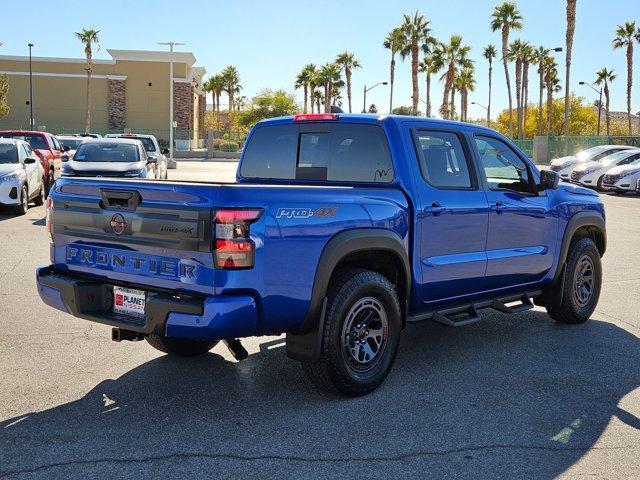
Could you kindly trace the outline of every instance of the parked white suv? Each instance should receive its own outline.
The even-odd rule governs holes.
[[[591,161],[577,165],[571,173],[570,179],[572,183],[576,183],[588,187],[594,187],[600,190],[603,188],[602,184],[605,174],[614,167],[626,165],[630,164],[640,158],[640,148],[633,148],[635,149],[624,150],[614,153],[602,158],[598,161]]]
[[[636,191],[637,186],[640,181],[640,158],[639,158],[628,164],[615,167],[606,172],[603,179],[602,186],[605,191],[611,191],[615,193],[623,193]]]
[[[66,160],[62,166],[62,177],[69,177],[79,176],[84,177],[113,177],[146,178],[157,179],[156,169],[157,163],[156,159],[148,156],[141,141],[137,139],[111,138],[100,138],[96,139],[88,138],[80,144],[73,159]]]
[[[33,200],[36,205],[42,205],[45,200],[44,170],[36,154],[28,142],[18,139],[0,138],[0,206],[12,206],[18,215],[23,215],[27,212],[29,201]]]
[[[157,176],[156,179],[168,179],[168,160],[166,155],[170,151],[166,148],[161,148],[155,136],[146,134],[125,133],[123,134],[107,134],[106,138],[122,138],[137,139],[141,141],[149,157],[156,159],[157,165],[156,172]]]
[[[550,167],[550,169],[558,173],[563,180],[570,180],[570,175],[574,168],[580,164],[592,161],[596,161],[613,153],[624,150],[633,148],[635,147],[620,145],[601,145],[581,151],[573,155],[562,157],[552,160]]]

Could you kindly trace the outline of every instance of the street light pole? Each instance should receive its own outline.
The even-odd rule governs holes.
[[[601,126],[601,122],[602,100],[602,95],[603,91],[602,86],[599,90],[589,83],[587,82],[581,81],[580,80],[579,85],[584,85],[588,86],[597,93],[599,94],[598,112],[597,135],[598,136],[600,136]]]
[[[384,82],[380,82],[368,88],[367,89],[366,85],[364,86],[363,105],[363,109],[362,113],[366,113],[367,112],[366,107],[366,98],[367,92],[380,85],[386,85],[388,84],[385,80]]]
[[[474,101],[472,101],[471,104],[474,105],[480,106],[482,108],[486,110],[487,114],[487,119],[486,124],[487,122],[487,127],[490,127],[490,123],[489,112],[488,107],[485,106]]]
[[[169,147],[170,157],[169,161],[170,165],[174,165],[174,98],[173,65],[173,58],[174,46],[185,45],[184,43],[170,41],[168,42],[161,42],[159,45],[169,46],[170,57],[169,68]]]
[[[30,116],[30,130],[34,130],[34,126],[33,105],[33,87],[32,76],[33,78],[32,71],[32,47],[34,47],[34,43],[28,43],[29,51],[29,94]]]

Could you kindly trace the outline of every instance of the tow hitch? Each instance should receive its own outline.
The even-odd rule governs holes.
[[[241,344],[240,340],[236,339],[224,339],[223,341],[235,359],[239,361],[246,359],[248,357],[248,353],[246,349]]]
[[[144,335],[141,333],[129,330],[117,328],[112,328],[112,333],[111,337],[113,341],[117,342],[126,341],[140,341],[144,339]]]

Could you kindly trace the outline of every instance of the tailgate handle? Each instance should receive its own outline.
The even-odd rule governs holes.
[[[117,190],[112,190],[100,189],[101,197],[101,207],[104,209],[114,209],[135,211],[140,202],[141,198],[139,191]]]

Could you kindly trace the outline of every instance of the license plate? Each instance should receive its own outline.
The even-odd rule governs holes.
[[[113,305],[113,313],[126,315],[144,319],[145,314],[146,292],[138,290],[125,288],[114,286],[113,289],[114,298]]]

